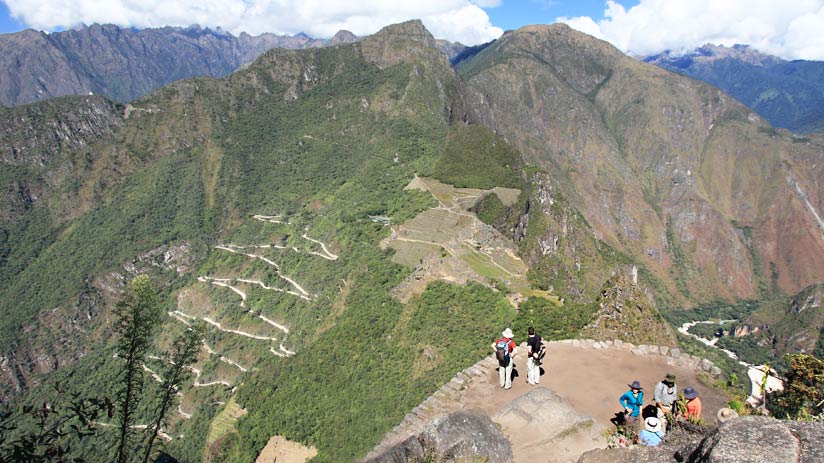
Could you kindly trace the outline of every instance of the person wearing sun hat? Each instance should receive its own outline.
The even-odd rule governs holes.
[[[648,417],[645,421],[645,427],[639,434],[639,440],[642,445],[647,446],[658,446],[662,441],[664,437],[660,420],[656,417]]]
[[[677,400],[677,395],[676,376],[671,373],[667,373],[664,379],[656,385],[654,392],[654,399],[657,409],[657,415],[660,421],[664,419],[673,412],[674,405]]]
[[[517,353],[517,346],[513,340],[514,334],[510,328],[506,328],[502,333],[500,338],[499,336],[492,345],[499,363],[499,382],[501,388],[508,389],[512,388],[512,373],[514,365],[513,359]]]
[[[623,408],[626,418],[626,426],[636,428],[641,413],[641,408],[643,405],[643,399],[644,395],[639,380],[635,380],[630,384],[628,384],[629,390],[622,395],[619,399],[619,402]]]
[[[687,420],[695,423],[699,421],[701,417],[702,405],[701,400],[697,391],[692,386],[688,386],[683,391],[684,398],[687,399],[686,408],[686,413],[685,417]]]

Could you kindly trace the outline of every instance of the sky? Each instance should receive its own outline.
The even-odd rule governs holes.
[[[110,23],[128,27],[151,27],[200,25],[232,32],[295,34],[301,32],[320,38],[330,37],[340,29],[347,29],[358,35],[370,34],[389,24],[419,17],[436,37],[472,45],[496,39],[506,30],[530,24],[549,24],[562,21],[581,31],[607,41],[628,54],[647,55],[667,50],[682,53],[708,43],[723,45],[746,44],[761,51],[788,59],[807,59],[824,60],[824,0],[414,0],[31,0],[0,0],[0,33],[15,32],[27,28],[49,31],[60,31],[83,24]]]

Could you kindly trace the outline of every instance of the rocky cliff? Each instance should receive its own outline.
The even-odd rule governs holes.
[[[658,280],[658,294],[670,293],[677,305],[690,305],[692,301],[754,297],[774,281],[777,288],[793,293],[819,279],[824,267],[824,223],[820,219],[824,201],[823,167],[824,145],[820,139],[799,139],[771,128],[758,116],[717,89],[630,58],[611,46],[562,25],[525,27],[507,34],[458,66],[472,93],[473,119],[491,127],[520,149],[527,162],[547,170],[555,187],[585,219],[595,238],[643,264],[642,278]],[[593,262],[583,262],[587,270],[599,268]]]
[[[243,33],[237,37],[227,33],[198,27],[182,28],[136,29],[97,24],[50,34],[32,30],[0,35],[0,105],[13,106],[57,96],[99,94],[120,102],[128,102],[166,84],[181,79],[202,76],[221,77],[252,61],[265,51],[272,48],[310,48],[351,43],[357,39],[351,32],[341,31],[329,40],[312,39],[304,34],[285,36],[267,33],[256,36]]]

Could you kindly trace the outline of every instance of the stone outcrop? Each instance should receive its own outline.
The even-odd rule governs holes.
[[[824,423],[785,421],[766,417],[748,416],[730,419],[706,437],[696,436],[693,442],[685,444],[680,441],[673,444],[666,441],[659,448],[631,448],[594,450],[586,453],[579,459],[579,463],[627,463],[678,462],[701,463],[790,462],[810,463],[824,461]]]
[[[378,456],[368,460],[367,463],[444,462],[458,462],[479,460],[512,463],[512,446],[500,429],[486,414],[478,412],[456,412],[434,420],[421,435],[411,437]]]

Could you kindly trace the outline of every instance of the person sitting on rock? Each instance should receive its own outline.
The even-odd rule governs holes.
[[[637,428],[638,422],[643,404],[643,399],[644,395],[639,381],[637,379],[627,386],[631,388],[619,398],[619,402],[624,409],[625,417],[625,426],[634,430]]]
[[[499,378],[500,388],[509,389],[512,387],[512,373],[514,365],[513,359],[517,353],[517,347],[515,343],[512,339],[514,335],[510,328],[506,328],[502,333],[502,337],[496,339],[492,346],[498,360],[499,366]]]
[[[527,383],[531,385],[537,385],[540,381],[540,362],[539,357],[541,350],[541,337],[535,334],[535,331],[533,327],[528,327],[528,333],[527,346],[528,350],[527,369]]]
[[[662,441],[664,437],[664,434],[662,430],[661,421],[655,417],[648,417],[645,421],[645,427],[639,434],[638,438],[641,445],[648,446],[658,446]]]
[[[693,387],[689,386],[684,389],[683,394],[687,400],[686,407],[686,413],[685,418],[692,423],[698,423],[701,418],[702,404],[697,391]]]
[[[659,420],[664,420],[668,416],[672,414],[677,398],[676,376],[671,373],[667,373],[664,380],[663,380],[656,385],[654,392],[654,399],[657,409],[657,413]]]

